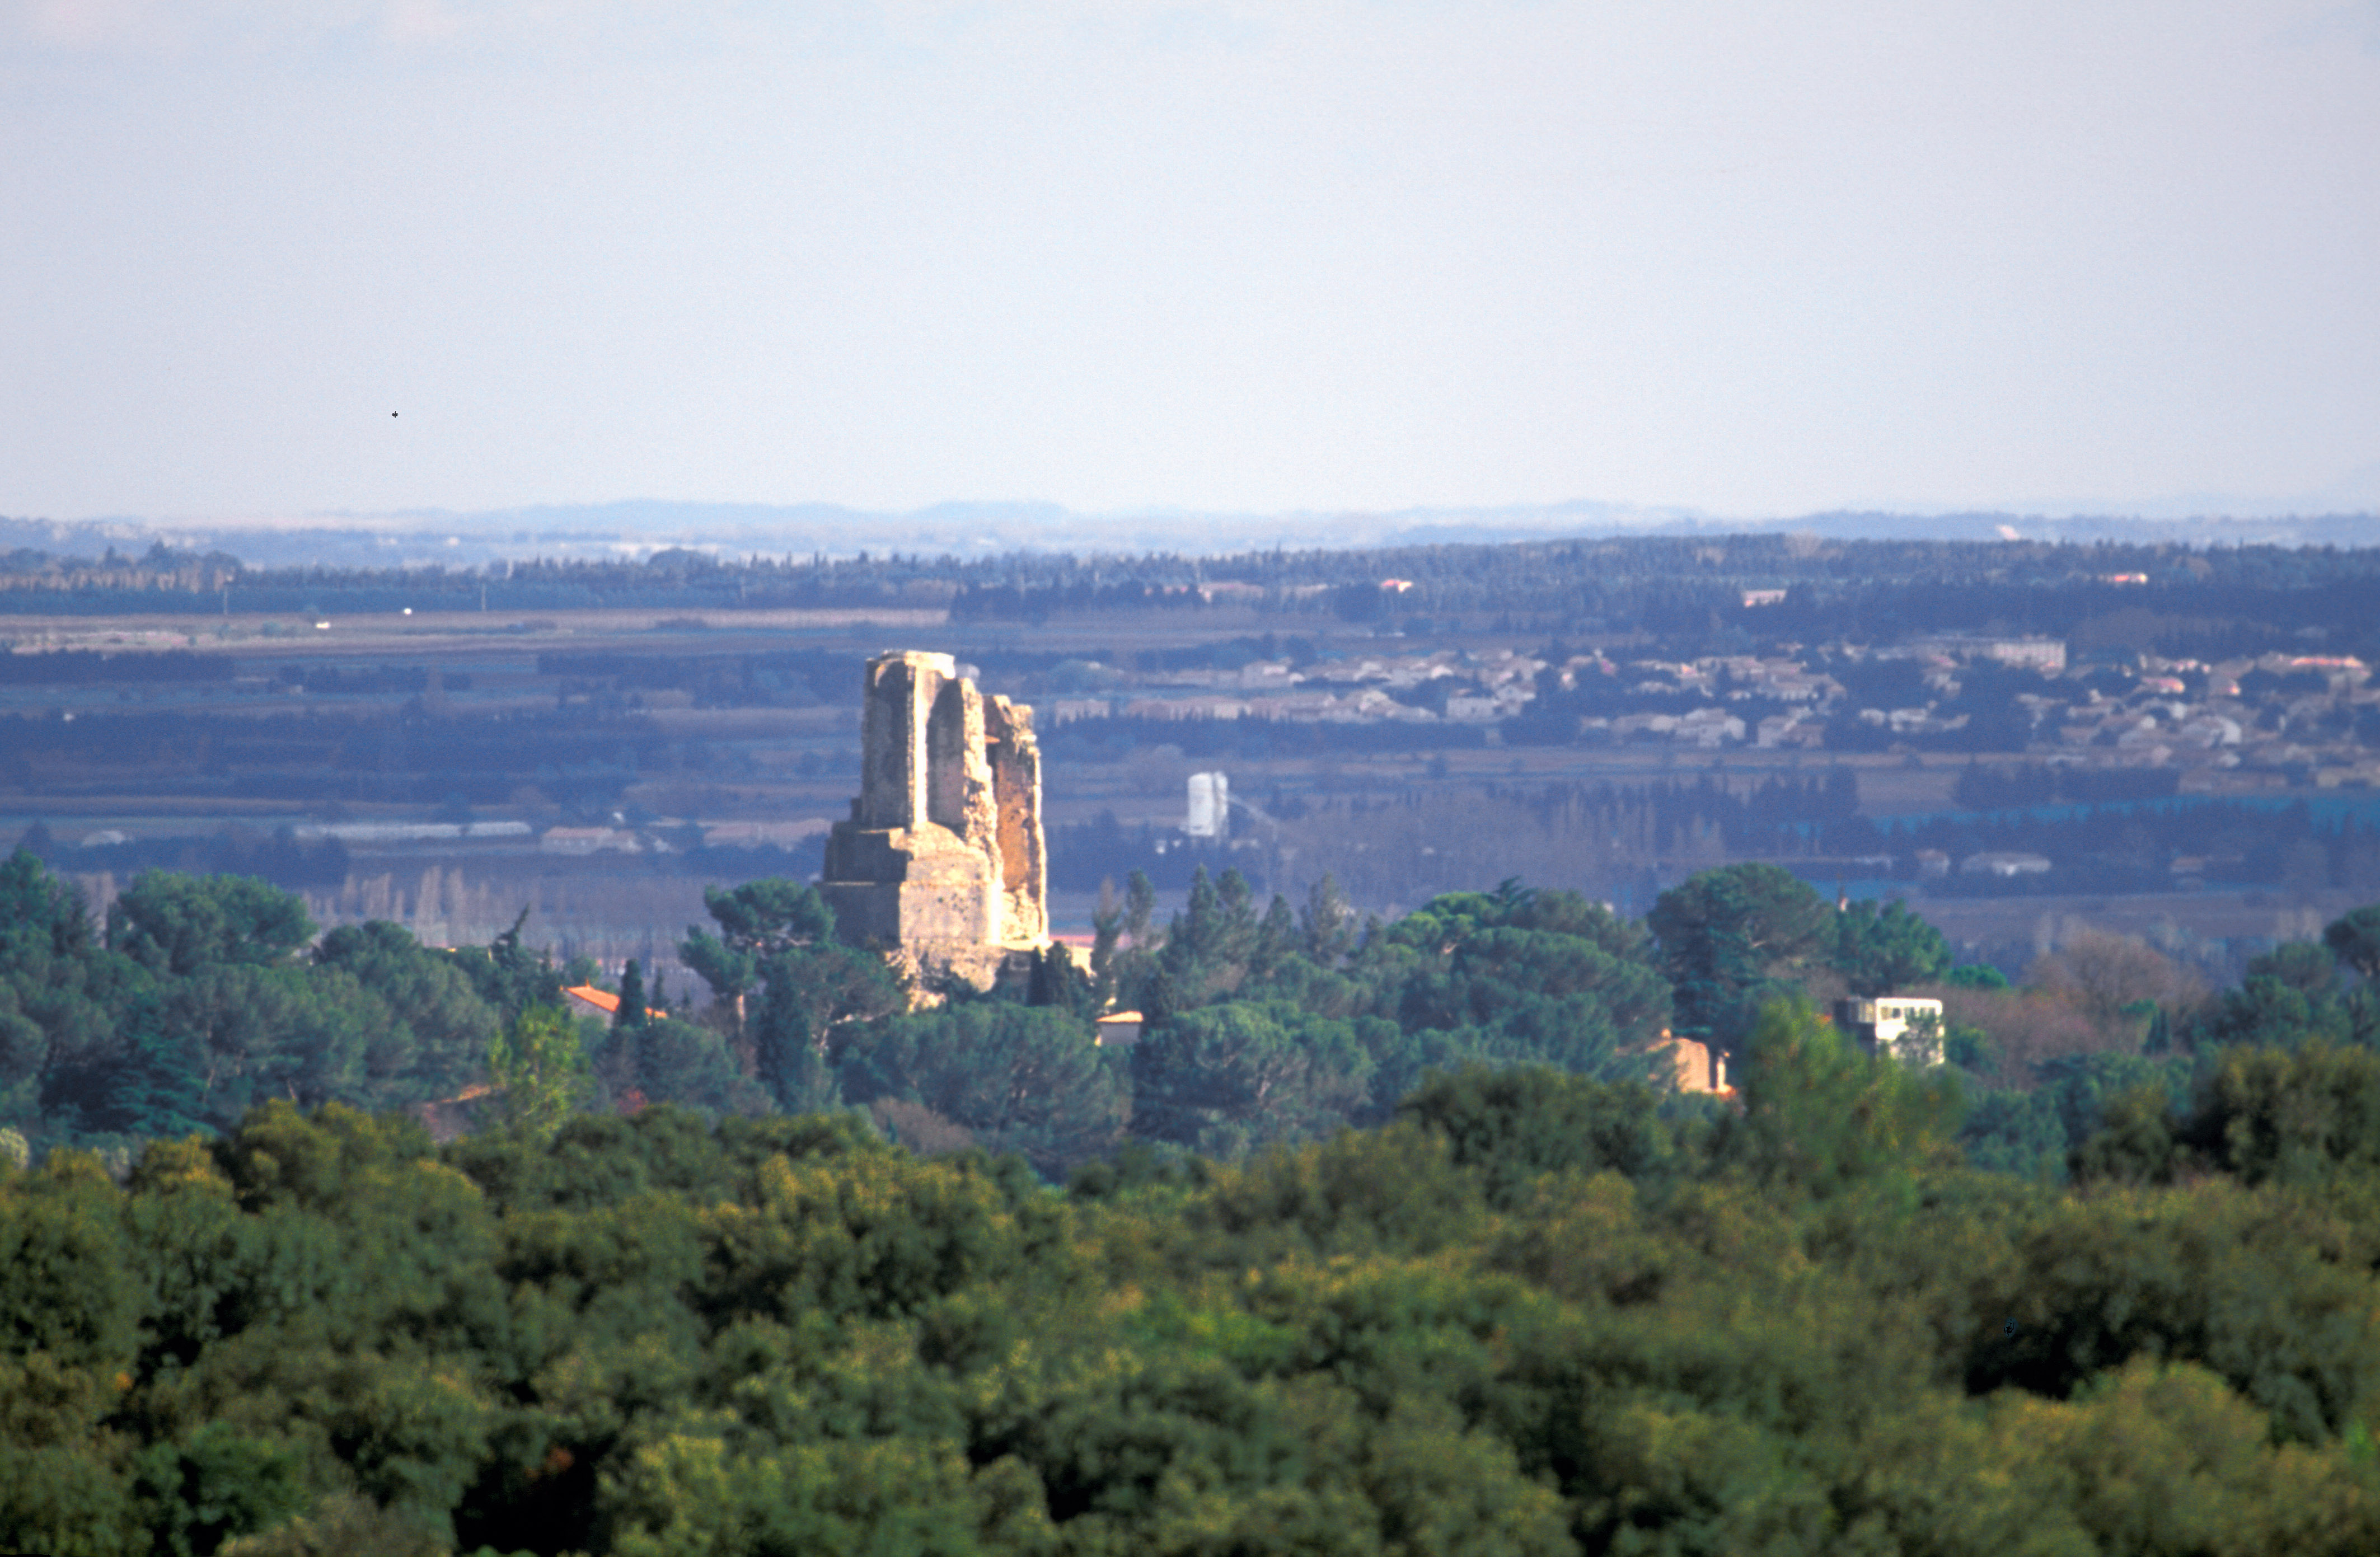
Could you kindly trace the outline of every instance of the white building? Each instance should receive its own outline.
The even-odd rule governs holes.
[[[1919,652],[1942,654],[1961,660],[1986,659],[2051,674],[2063,673],[2067,663],[2067,644],[2059,639],[1947,633],[1913,639],[1908,647]]]
[[[1907,1064],[1936,1067],[1943,1063],[1943,1004],[1937,1000],[1889,995],[1870,999],[1852,997],[1836,1002],[1833,1017],[1839,1027],[1860,1040],[1870,1052],[1887,1052]]]
[[[2045,857],[2024,852],[1985,852],[1971,856],[1961,862],[1959,869],[1962,875],[1988,875],[2002,878],[2047,873],[2052,868],[2052,862]]]
[[[1229,835],[1228,810],[1229,801],[1227,774],[1220,772],[1192,773],[1187,780],[1187,815],[1183,831],[1191,837],[1220,839]]]

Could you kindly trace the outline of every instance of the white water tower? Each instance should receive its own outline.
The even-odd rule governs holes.
[[[1184,829],[1187,835],[1196,838],[1222,839],[1228,835],[1228,814],[1229,801],[1227,774],[1220,772],[1192,773],[1187,782],[1187,816]]]

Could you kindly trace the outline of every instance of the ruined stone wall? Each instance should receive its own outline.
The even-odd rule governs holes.
[[[1047,945],[1045,841],[1039,815],[1039,770],[1029,707],[982,696],[945,653],[905,652],[881,655],[868,665],[864,679],[862,792],[829,838],[822,890],[836,911],[839,932],[845,940],[902,952],[922,966],[941,966],[986,983],[1004,955]]]
[[[1046,901],[1046,840],[1040,816],[1040,768],[1030,708],[996,696],[987,700],[986,735],[998,852],[1002,869],[1002,940],[1013,943],[1044,943],[1049,938]]]

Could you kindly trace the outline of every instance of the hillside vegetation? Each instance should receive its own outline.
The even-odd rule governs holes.
[[[1839,913],[1769,867],[1714,870],[1672,890],[1643,926],[1560,893],[1458,894],[1391,925],[1354,926],[1322,893],[1302,915],[1213,882],[1163,931],[1137,893],[1106,915],[1091,984],[1048,965],[1026,987],[910,1014],[879,966],[832,944],[814,897],[786,882],[719,894],[688,955],[720,996],[699,1021],[645,1015],[632,988],[615,1028],[575,1027],[545,1004],[561,974],[516,943],[435,954],[371,925],[321,939],[257,882],[158,876],[97,935],[36,861],[17,858],[1,973],[24,1167],[0,1167],[0,1547],[58,1553],[2366,1552],[2379,1548],[2380,1028],[2361,977],[2380,967],[2380,911],[2360,910],[2215,996],[2168,984],[2141,947],[2073,947],[2024,990],[1997,989],[1897,905]],[[1863,1052],[1811,1011],[1810,994],[1926,987],[1947,991],[1953,1064],[1927,1073]],[[1670,1025],[1734,1054],[1728,1099],[1657,1090],[1640,1041]],[[501,1083],[478,1129],[440,1145],[407,1110],[466,1078]],[[1087,1013],[1112,996],[1149,1018],[1130,1056],[1091,1044]]]

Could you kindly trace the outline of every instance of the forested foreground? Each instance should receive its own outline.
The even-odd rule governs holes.
[[[1226,874],[1160,928],[1144,882],[1101,912],[1089,976],[1052,956],[1013,987],[920,1009],[883,960],[839,944],[817,894],[783,882],[719,892],[681,950],[715,998],[698,1013],[630,978],[608,1028],[556,1010],[562,970],[519,941],[442,952],[382,924],[316,932],[292,899],[239,878],[143,877],[100,924],[24,853],[0,873],[0,1096],[18,1136],[0,1169],[0,1547],[60,1553],[2367,1552],[2380,1549],[2380,908],[2267,954],[2219,993],[2137,942],[2077,941],[2010,988],[1899,905],[1833,906],[1774,867],[1730,866],[1672,888],[1640,924],[1563,892],[1453,894],[1393,924],[1359,924],[1323,889],[1299,912]],[[1865,1054],[1811,1010],[1832,993],[1931,991],[1946,1003],[1945,1066]],[[1644,1046],[1669,1027],[1730,1054],[1731,1097],[1665,1091]],[[1124,1004],[1148,1018],[1136,1047],[1097,1048],[1090,1016]],[[481,1113],[441,1145],[416,1114],[467,1091]]]
[[[2380,1402],[2380,1061],[2362,1051],[2237,1052],[2173,1131],[2131,1118],[2093,1141],[2069,1190],[1961,1166],[1930,1087],[1780,1004],[1748,1044],[1743,1111],[1668,1117],[1649,1089],[1528,1069],[1471,1069],[1426,1081],[1390,1124],[1220,1167],[1133,1150],[1053,1191],[1013,1158],[917,1159],[843,1114],[701,1120],[675,1107],[572,1119],[548,1140],[491,1133],[437,1148],[408,1120],[273,1102],[219,1138],[151,1144],[120,1187],[91,1155],[66,1150],[1,1181],[0,1542],[53,1553],[808,1552],[2359,1552],[2380,1550],[2380,1475],[2364,1426]]]

